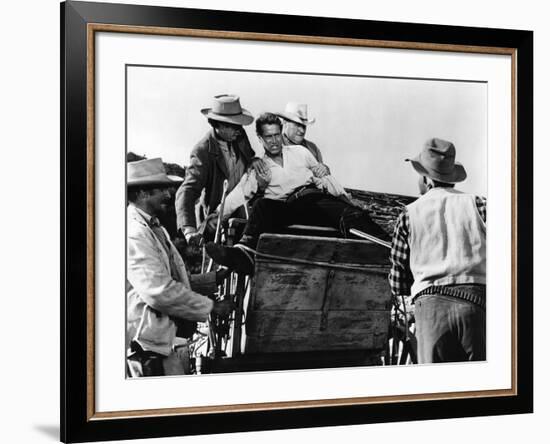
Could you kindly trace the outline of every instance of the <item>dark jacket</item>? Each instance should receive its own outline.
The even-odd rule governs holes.
[[[186,170],[185,179],[177,191],[175,203],[177,222],[177,226],[181,229],[186,226],[197,226],[195,211],[195,205],[204,188],[205,194],[203,201],[207,215],[215,209],[221,201],[224,180],[229,177],[226,163],[212,128],[195,146],[190,157],[190,163]],[[246,169],[250,164],[251,160],[255,155],[247,136],[243,130],[243,136],[238,139],[233,144],[244,161]]]

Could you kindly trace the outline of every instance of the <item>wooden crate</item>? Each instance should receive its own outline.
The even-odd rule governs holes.
[[[391,298],[387,277],[389,269],[389,251],[383,247],[366,241],[274,234],[262,234],[257,250],[260,254],[256,261],[256,268],[247,310],[246,327],[247,340],[244,354],[344,350],[381,350],[387,340],[390,317],[390,302]],[[290,259],[286,260],[262,257],[261,254],[274,255]],[[309,263],[297,263],[292,261],[306,261]]]

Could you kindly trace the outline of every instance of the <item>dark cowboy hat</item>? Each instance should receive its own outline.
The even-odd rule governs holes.
[[[183,179],[179,176],[167,175],[163,164],[161,158],[156,158],[152,159],[148,159],[127,163],[127,187],[140,186],[152,186],[156,185],[161,186],[172,186],[177,185],[182,182]]]
[[[464,181],[467,175],[463,165],[455,161],[456,151],[453,143],[437,138],[432,138],[427,141],[423,149],[419,155],[413,159],[406,159],[406,161],[410,161],[413,167],[420,175],[429,177],[437,181],[447,183],[456,183]]]
[[[201,113],[210,119],[227,123],[239,125],[248,125],[253,122],[254,118],[250,112],[241,107],[239,97],[235,95],[222,94],[215,96],[211,108],[206,108],[201,110]]]

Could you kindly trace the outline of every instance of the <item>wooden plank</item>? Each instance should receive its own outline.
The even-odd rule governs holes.
[[[332,295],[330,299],[330,310],[389,310],[391,303],[391,293],[386,274],[372,273],[363,273],[343,271],[336,271],[331,289]]]
[[[289,310],[321,310],[327,274],[330,270],[317,267],[305,270],[303,266],[297,266],[275,263],[273,264],[264,264],[258,269],[254,279],[251,301],[252,310],[284,309]]]
[[[387,337],[390,318],[389,312],[391,296],[387,280],[389,266],[387,250],[379,245],[361,241],[275,234],[266,234],[261,237],[258,251],[268,254],[291,258],[289,262],[258,258],[247,315],[247,345],[245,353],[275,353],[286,352],[383,349]],[[360,270],[346,270],[311,264],[298,264],[290,262],[292,258],[339,265],[349,265],[360,266]],[[325,311],[326,321],[321,328],[323,301],[326,301]],[[330,285],[327,287],[329,273],[333,274]]]
[[[327,238],[312,236],[298,236],[283,234],[261,234],[257,250],[261,253],[271,254],[286,257],[327,262],[333,262],[341,264],[389,265],[389,253],[387,249],[377,244],[362,240],[340,239]]]
[[[248,314],[246,326],[246,333],[250,336],[287,336],[292,342],[295,335],[320,334],[322,311],[256,311]],[[389,311],[373,311],[358,310],[354,311],[329,311],[326,334],[351,334],[359,336],[382,333],[387,333],[390,317]]]
[[[258,267],[254,280],[249,309],[256,310],[320,310],[322,306],[327,276],[331,269],[279,263],[265,263]],[[335,270],[333,283],[330,290],[330,307],[336,309],[362,310],[366,309],[379,310],[389,309],[391,297],[386,274],[363,272]]]

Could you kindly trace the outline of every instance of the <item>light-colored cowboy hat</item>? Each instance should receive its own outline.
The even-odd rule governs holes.
[[[410,161],[413,167],[420,175],[429,177],[437,181],[447,183],[456,183],[464,181],[467,175],[463,165],[455,161],[456,152],[455,147],[452,142],[437,138],[432,138],[427,141],[423,149],[419,155],[413,159],[404,159]]]
[[[286,106],[284,111],[276,114],[284,119],[306,126],[313,124],[316,118],[308,119],[308,109],[307,104],[302,104],[293,102],[289,102]]]
[[[241,107],[239,96],[226,94],[225,94],[215,96],[211,108],[206,108],[201,110],[201,113],[210,119],[227,123],[246,126],[252,123],[254,119],[253,115],[247,110]]]
[[[127,187],[156,185],[163,186],[172,186],[180,184],[183,180],[181,177],[172,175],[167,175],[161,158],[155,158],[153,159],[146,159],[127,163]]]

